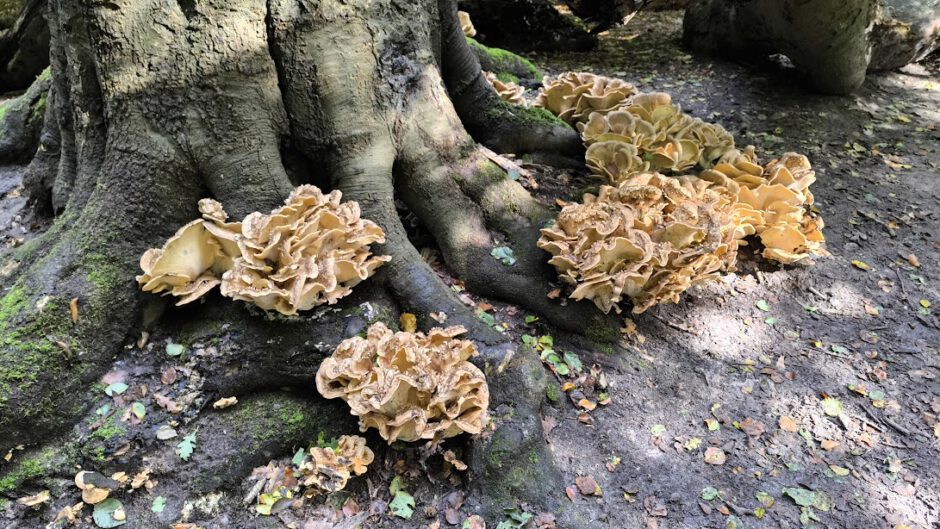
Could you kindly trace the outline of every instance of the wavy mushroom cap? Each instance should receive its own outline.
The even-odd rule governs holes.
[[[701,176],[719,188],[723,188],[736,195],[738,203],[737,208],[743,231],[748,235],[757,234],[765,248],[762,253],[765,258],[786,264],[790,264],[813,255],[824,255],[823,221],[810,211],[814,198],[808,187],[817,179],[807,157],[794,153],[787,153],[763,166],[759,163],[754,146],[749,146],[743,151],[732,150],[725,154],[714,168],[703,172]]]
[[[606,183],[613,185],[617,185],[636,173],[649,170],[650,165],[640,157],[637,147],[633,144],[616,141],[601,141],[590,145],[587,149],[585,155],[585,161],[588,168],[595,174],[605,179]]]
[[[435,328],[427,333],[392,332],[381,322],[369,327],[366,338],[355,337],[343,341],[329,358],[323,361],[316,375],[317,390],[326,398],[343,398],[353,414],[359,417],[360,429],[376,428],[390,444],[396,440],[442,439],[463,433],[480,434],[488,418],[489,392],[484,374],[467,360],[478,353],[472,342],[454,338],[467,331],[462,327]]]
[[[566,72],[555,78],[546,77],[543,81],[544,86],[536,98],[535,106],[545,108],[560,118],[570,123],[585,122],[589,119],[590,114],[595,112],[606,113],[616,110],[628,103],[637,92],[634,85],[620,80],[583,72]]]
[[[524,97],[525,88],[513,82],[509,81],[504,82],[499,80],[496,75],[490,72],[483,72],[487,81],[495,90],[502,100],[520,106],[526,106],[526,101]]]
[[[619,310],[618,305],[624,296],[632,299],[635,313],[643,312],[655,304],[666,302],[678,302],[680,294],[690,287],[714,278],[719,270],[733,270],[742,234],[737,226],[734,202],[729,196],[710,189],[711,183],[691,176],[672,178],[656,173],[639,173],[628,178],[617,186],[602,186],[598,196],[586,195],[582,204],[570,204],[563,209],[552,227],[542,230],[538,246],[553,255],[549,263],[555,267],[562,281],[576,286],[570,297],[574,299],[590,299],[602,311]]]
[[[680,106],[673,103],[670,95],[662,93],[640,93],[624,101],[619,110],[591,113],[586,122],[576,124],[585,143],[589,146],[598,142],[615,141],[636,145],[638,156],[649,163],[649,170],[681,173],[697,165],[704,167],[710,166],[734,148],[733,136],[719,125],[710,124],[682,113]]]
[[[326,303],[333,303],[349,293],[354,286],[374,273],[390,257],[370,255],[369,244],[384,242],[384,232],[373,222],[360,218],[360,209],[355,202],[341,203],[341,195],[338,191],[325,195],[315,186],[296,187],[282,207],[266,215],[256,212],[249,215],[241,222],[227,222],[228,216],[218,201],[204,199],[199,202],[199,209],[203,217],[184,226],[160,249],[150,249],[142,256],[140,264],[144,273],[136,278],[144,291],[171,294],[180,298],[178,305],[192,302],[219,284],[224,296],[251,302],[266,310],[275,310],[288,315]]]
[[[477,32],[474,27],[471,20],[469,13],[462,11],[458,11],[458,16],[459,24],[463,33],[467,37],[472,37],[476,36]]]
[[[352,475],[361,475],[365,473],[369,464],[374,461],[374,452],[366,446],[366,440],[360,436],[340,436],[336,448],[328,447],[311,447],[309,451],[310,457],[300,468],[301,482],[304,486],[316,488],[323,491],[334,492],[344,489]]]

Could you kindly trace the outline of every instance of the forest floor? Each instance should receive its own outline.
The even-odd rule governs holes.
[[[791,150],[808,155],[818,174],[812,190],[824,220],[829,254],[808,265],[777,267],[745,251],[736,274],[686,294],[679,305],[659,306],[631,318],[633,325],[620,350],[570,350],[572,374],[562,377],[553,367],[542,420],[551,449],[568,485],[565,509],[576,510],[588,528],[742,528],[855,527],[928,529],[940,523],[940,323],[936,314],[940,303],[940,66],[936,62],[908,67],[903,72],[871,75],[859,93],[845,98],[810,95],[778,64],[748,65],[691,55],[680,45],[681,15],[669,12],[645,14],[604,36],[596,52],[532,57],[545,72],[588,71],[632,81],[643,91],[667,91],[693,115],[725,125],[740,145],[755,144],[764,161]],[[257,481],[247,475],[222,496],[187,497],[191,483],[177,476],[167,457],[152,459],[154,488],[131,503],[152,513],[181,512],[204,527],[289,527],[315,529],[366,527],[423,528],[476,527],[465,522],[479,499],[454,479],[425,480],[401,450],[380,451],[368,478],[356,480],[350,491],[310,503],[309,509],[256,518],[253,507],[240,504]],[[145,352],[130,346],[101,385],[100,418],[80,425],[81,438],[100,443],[96,454],[83,449],[59,474],[66,476],[100,462],[119,460],[132,444],[164,442],[156,422],[174,407],[191,416],[216,397],[200,394],[197,374],[177,350],[164,348],[175,330],[156,330]],[[9,246],[43,228],[24,211],[17,171],[0,171],[0,237]],[[533,174],[537,195],[548,201],[577,199],[591,183],[587,175],[524,164]],[[514,338],[551,336],[552,330],[507,304],[476,299]],[[417,508],[409,521],[387,513],[391,477],[403,474]],[[42,527],[38,516],[12,501],[0,500],[0,527]],[[144,390],[148,413],[140,417],[120,395],[146,385],[166,399],[154,403]],[[189,341],[187,352],[195,358],[232,345],[222,341]],[[520,512],[507,512],[506,520],[487,520],[488,527],[522,528]],[[78,502],[77,488],[52,487],[58,505]],[[196,443],[191,457],[197,460],[225,447]],[[36,485],[6,491],[7,499],[37,493]],[[183,431],[164,451],[172,461]],[[129,527],[151,527],[132,520],[138,514],[128,508]],[[264,455],[289,461],[294,451]],[[92,526],[88,508],[78,526]],[[26,456],[11,451],[13,462]]]

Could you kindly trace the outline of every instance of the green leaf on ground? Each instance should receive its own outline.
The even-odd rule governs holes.
[[[128,389],[128,385],[122,382],[116,382],[111,384],[105,388],[105,393],[109,396],[119,395],[124,393]]]
[[[666,431],[666,427],[661,424],[654,424],[650,429],[650,433],[655,437],[661,437]]]
[[[770,309],[769,303],[765,300],[760,300],[756,302],[756,307],[760,310],[766,312],[768,312]]]
[[[388,506],[393,515],[405,519],[411,519],[416,505],[414,498],[408,493],[399,489]]]
[[[155,513],[161,513],[164,511],[166,504],[166,499],[162,496],[157,496],[153,501],[151,508],[151,511]]]
[[[842,402],[838,399],[831,397],[827,397],[821,401],[821,403],[824,413],[828,416],[833,417],[837,417],[842,414],[844,408]]]
[[[168,343],[165,348],[167,355],[175,357],[180,356],[186,351],[186,347],[181,344],[173,343]]]
[[[182,441],[178,444],[178,448],[177,452],[181,459],[187,462],[194,451],[196,443],[196,433],[194,432],[184,437]]]
[[[720,492],[716,488],[709,486],[703,489],[701,493],[701,498],[706,501],[710,501],[720,497]]]
[[[104,529],[108,529],[120,526],[126,523],[126,514],[122,503],[118,500],[114,498],[109,498],[95,505],[93,512],[93,520],[97,526]]]
[[[146,415],[146,408],[142,403],[138,402],[134,402],[131,406],[131,411],[139,420],[143,420]]]
[[[516,263],[516,258],[512,249],[505,246],[496,247],[491,250],[491,256],[495,258],[505,265],[510,266]]]

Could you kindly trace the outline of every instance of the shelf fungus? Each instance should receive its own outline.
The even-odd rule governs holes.
[[[618,305],[626,295],[633,301],[633,313],[640,313],[659,303],[677,303],[682,292],[693,286],[711,280],[721,271],[733,270],[742,234],[738,228],[733,195],[710,188],[710,183],[690,175],[674,178],[655,173],[639,173],[625,180],[617,186],[602,186],[598,196],[586,195],[582,204],[570,204],[564,208],[551,228],[543,229],[538,246],[552,255],[550,262],[556,269],[561,279],[575,287],[570,297],[577,300],[588,299],[603,311],[620,310]]]
[[[615,141],[635,145],[640,156],[649,163],[651,170],[681,173],[695,166],[709,166],[735,147],[733,136],[719,125],[707,123],[683,113],[679,105],[672,103],[670,95],[662,93],[641,93],[624,102],[622,108],[607,113],[593,112],[586,122],[576,124],[587,146],[600,142]]]
[[[427,333],[393,332],[380,322],[369,327],[366,337],[354,337],[343,341],[331,356],[323,361],[316,375],[317,390],[326,398],[343,398],[350,407],[352,414],[359,417],[360,429],[376,428],[381,436],[390,443],[397,441],[438,440],[465,433],[480,434],[488,418],[489,391],[484,374],[468,360],[478,354],[472,342],[454,338],[466,331],[463,327],[434,328]]]
[[[503,101],[522,106],[526,106],[526,101],[524,97],[525,88],[511,81],[502,81],[494,74],[490,72],[483,72],[487,81],[494,89]]]
[[[469,13],[464,11],[458,11],[458,18],[460,26],[462,31],[466,37],[474,37],[478,34],[472,23]]]
[[[571,124],[587,121],[592,112],[606,113],[620,108],[637,93],[635,86],[622,80],[587,73],[567,72],[555,78],[543,78],[543,86],[535,101],[534,106],[545,108],[563,120]]]
[[[812,211],[814,198],[809,188],[816,178],[809,161],[805,156],[793,153],[787,153],[763,166],[760,165],[753,146],[749,146],[743,152],[735,150],[726,154],[714,168],[702,172],[701,178],[727,190],[736,196],[741,212],[742,221],[751,233],[756,233],[764,247],[762,255],[766,258],[786,264],[790,264],[813,255],[824,254],[823,220]]]
[[[358,476],[365,473],[369,464],[373,462],[374,454],[367,446],[364,438],[354,435],[340,437],[336,447],[311,447],[309,451],[310,457],[300,468],[302,484],[314,491],[336,492],[344,489],[350,478],[354,475]]]
[[[178,306],[193,301],[220,284],[222,295],[250,302],[266,310],[274,310],[289,316],[325,303],[331,304],[349,293],[354,286],[374,273],[376,269],[391,258],[384,256],[372,256],[369,244],[384,242],[384,233],[378,225],[361,217],[357,202],[342,202],[339,190],[325,195],[315,186],[305,185],[295,189],[281,207],[266,215],[256,212],[249,215],[240,223],[229,223],[222,205],[211,199],[200,200],[199,208],[203,217],[184,226],[160,249],[149,249],[141,259],[142,275],[136,278],[144,291],[171,294],[179,297]]]

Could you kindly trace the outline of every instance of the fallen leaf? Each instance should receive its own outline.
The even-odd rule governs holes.
[[[219,410],[227,408],[234,406],[238,402],[237,398],[233,396],[234,397],[221,398],[216,401],[212,404],[213,409]]]
[[[821,401],[821,405],[825,414],[831,417],[836,417],[840,416],[843,412],[844,408],[842,402],[838,399],[831,397],[827,397]]]
[[[725,463],[726,459],[726,455],[724,451],[719,448],[714,447],[710,447],[705,450],[704,459],[707,464],[716,465],[721,465]]]
[[[71,299],[69,304],[70,308],[71,319],[73,324],[77,323],[79,318],[78,303],[78,297]]]
[[[907,256],[907,260],[912,267],[919,268],[921,265],[919,258],[914,254],[912,253]]]
[[[762,435],[765,431],[765,427],[763,423],[748,417],[741,421],[740,426],[741,430],[745,432],[749,436],[754,437],[758,437]]]
[[[851,264],[857,268],[864,271],[870,271],[871,269],[870,265],[862,261],[858,260],[853,260],[852,259]]]
[[[793,419],[788,416],[781,416],[779,420],[779,426],[782,430],[793,433],[797,432],[798,428],[797,423]]]
[[[576,478],[575,483],[580,493],[585,496],[595,495],[596,496],[603,496],[602,491],[599,485],[592,476],[580,476]]]
[[[840,443],[830,440],[822,440],[820,443],[821,448],[826,451],[830,451],[838,447]]]
[[[180,409],[179,405],[173,400],[159,393],[154,393],[153,395],[154,399],[158,405],[163,408],[170,413],[178,413]]]
[[[50,490],[44,490],[34,495],[20,498],[15,501],[19,504],[28,507],[37,507],[49,501],[50,499]]]
[[[850,470],[846,468],[834,464],[830,464],[829,469],[837,476],[843,477],[850,474]]]

